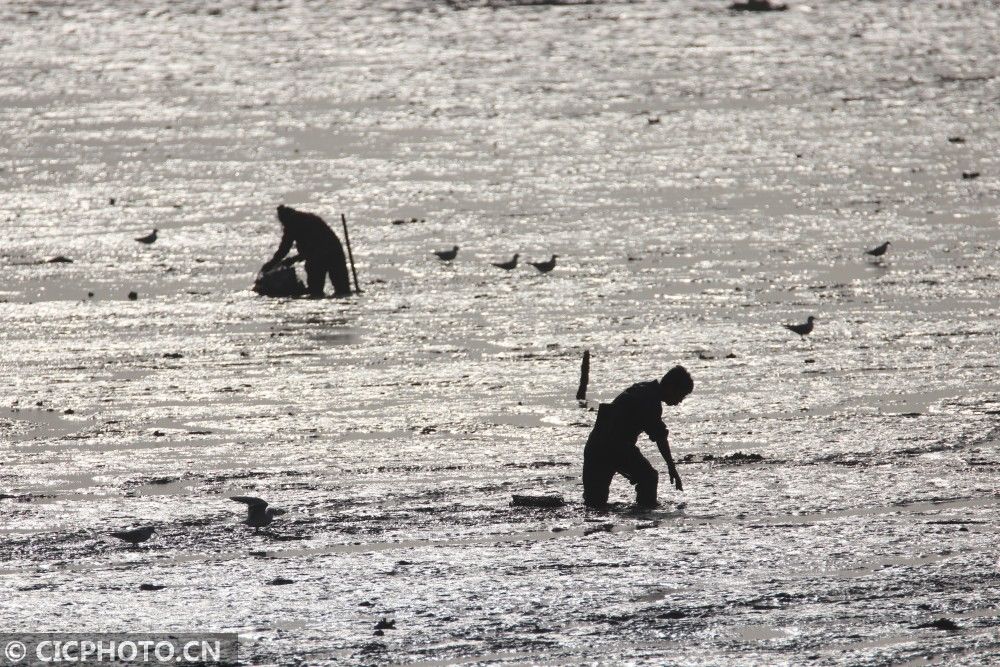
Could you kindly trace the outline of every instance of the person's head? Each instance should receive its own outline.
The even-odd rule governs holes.
[[[291,221],[291,219],[295,211],[293,208],[282,205],[277,206],[277,217],[283,226],[287,226]]]
[[[668,405],[674,406],[679,404],[689,394],[693,391],[693,381],[689,373],[683,366],[677,365],[668,371],[660,381],[661,400]]]

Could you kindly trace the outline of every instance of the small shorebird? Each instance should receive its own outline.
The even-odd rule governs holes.
[[[256,533],[260,528],[271,524],[275,516],[279,516],[285,514],[285,510],[272,508],[268,507],[268,502],[256,497],[244,496],[233,496],[228,499],[247,505],[248,511],[247,517],[244,523],[249,526],[254,527]]]
[[[547,273],[551,271],[555,268],[558,255],[553,254],[550,260],[542,262],[528,262],[533,266],[541,273]]]
[[[151,233],[145,236],[135,238],[135,241],[145,244],[152,244],[156,242],[157,238],[158,230],[154,229]]]
[[[493,266],[507,271],[513,270],[518,265],[519,254],[515,253],[512,258],[512,259],[506,262],[492,263]]]
[[[814,323],[815,317],[809,316],[804,324],[788,324],[782,325],[787,329],[799,335],[803,338],[814,330]]]
[[[881,257],[887,253],[888,249],[892,242],[887,241],[882,244],[870,250],[866,250],[866,254],[875,257]]]
[[[434,251],[434,253],[441,261],[449,262],[455,259],[460,246],[455,245],[451,250],[438,251]]]
[[[150,526],[124,531],[119,531],[110,533],[111,536],[123,541],[127,542],[133,546],[137,546],[138,544],[149,540],[155,530],[155,527]]]

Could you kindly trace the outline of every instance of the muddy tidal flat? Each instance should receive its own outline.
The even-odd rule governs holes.
[[[245,664],[428,665],[987,665],[1000,663],[1000,14],[994,1],[791,2],[787,12],[730,12],[726,2],[659,1],[569,3],[269,0],[5,1],[0,4],[0,623],[5,630],[237,632]],[[676,362],[692,371],[696,391],[683,405],[664,410],[685,491],[661,485],[659,510],[631,512],[632,487],[616,477],[609,513],[586,512],[581,503],[582,449],[598,405],[636,381],[657,378]],[[275,207],[282,203],[322,215],[338,233],[345,213],[363,293],[346,299],[266,299],[250,291],[256,271],[279,243]],[[259,496],[288,512],[257,534],[231,495]],[[560,494],[568,504],[554,509],[511,507],[512,494]],[[516,252],[531,262],[560,256],[552,273],[493,268]],[[155,525],[153,539],[133,549],[108,532]],[[592,351],[588,402],[574,400],[583,350]],[[813,334],[802,340],[781,325],[817,317]],[[455,245],[461,250],[448,265],[431,253]],[[864,254],[886,240],[893,244],[881,260]],[[654,445],[642,442],[647,457],[665,472]],[[135,242],[156,228],[156,244]]]

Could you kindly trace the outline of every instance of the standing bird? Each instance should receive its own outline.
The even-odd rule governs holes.
[[[266,526],[272,523],[274,517],[286,514],[285,510],[272,508],[268,507],[268,502],[256,497],[244,496],[233,496],[228,499],[247,505],[248,511],[247,517],[244,523],[249,526],[254,527],[255,532],[259,532],[259,528]]]
[[[542,262],[528,262],[533,266],[541,273],[547,273],[551,271],[555,268],[558,255],[553,254],[550,260]]]
[[[519,254],[515,253],[512,258],[512,259],[506,262],[492,263],[493,266],[507,271],[513,270],[518,265]]]
[[[815,317],[809,316],[804,324],[788,324],[782,325],[787,329],[799,335],[803,338],[814,330],[814,323]]]
[[[870,250],[866,250],[866,254],[875,257],[880,257],[884,256],[887,252],[891,242],[887,241],[882,244]]]
[[[137,546],[138,544],[149,540],[155,530],[155,527],[150,526],[124,531],[119,531],[110,533],[111,536],[123,541],[127,542],[133,546]]]
[[[135,238],[135,241],[145,244],[152,244],[156,242],[157,238],[158,230],[154,229],[151,233],[145,236]]]
[[[442,261],[449,262],[455,259],[460,246],[455,245],[451,250],[435,251],[434,250],[434,254]]]

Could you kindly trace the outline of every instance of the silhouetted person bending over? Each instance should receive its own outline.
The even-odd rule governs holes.
[[[346,296],[352,294],[343,247],[339,239],[330,227],[317,215],[296,210],[280,204],[277,208],[277,216],[282,225],[283,233],[278,249],[270,260],[262,266],[261,271],[266,272],[272,269],[280,263],[287,266],[299,261],[304,261],[308,290],[311,296],[323,296],[325,281],[328,273],[335,289],[334,296]],[[298,254],[286,258],[294,242]]]
[[[620,474],[636,486],[636,502],[639,507],[650,508],[658,506],[657,496],[658,472],[642,454],[637,445],[638,436],[643,432],[656,444],[668,467],[670,480],[679,492],[683,487],[672,457],[668,441],[668,431],[662,420],[662,404],[677,405],[693,390],[693,381],[687,370],[681,366],[675,366],[659,381],[640,382],[629,387],[609,404],[600,404],[596,421],[585,447],[583,472],[584,502],[589,508],[606,508],[610,485],[615,473]]]

